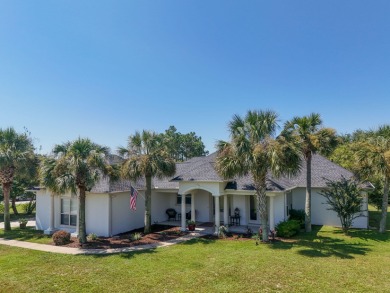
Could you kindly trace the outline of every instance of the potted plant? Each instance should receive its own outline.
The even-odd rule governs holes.
[[[25,229],[28,222],[28,220],[23,218],[21,219],[19,219],[20,230],[21,229]]]
[[[187,222],[188,230],[191,231],[195,231],[196,223],[195,221],[190,220],[188,221]]]

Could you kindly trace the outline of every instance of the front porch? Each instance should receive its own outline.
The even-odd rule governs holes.
[[[217,234],[221,225],[227,226],[233,232],[242,233],[246,233],[249,227],[252,232],[257,233],[260,226],[260,214],[256,210],[257,206],[254,195],[247,192],[239,194],[229,193],[217,188],[213,189],[205,183],[187,186],[184,186],[180,183],[179,193],[167,193],[159,192],[153,200],[154,209],[152,215],[160,214],[158,217],[153,215],[153,223],[179,227],[183,231],[187,231],[187,222],[192,221],[196,222],[198,227],[202,227],[204,223],[212,223],[209,230],[214,229],[213,233]],[[275,195],[267,197],[268,221],[268,228],[272,231],[275,227]],[[284,218],[284,195],[277,198],[278,218]]]
[[[230,232],[234,233],[243,234],[247,233],[249,229],[252,233],[258,233],[259,227],[260,229],[260,225],[257,225],[251,224],[249,225],[227,225],[228,228]],[[204,222],[196,222],[196,229],[195,231],[202,234],[215,234],[215,227],[214,223]],[[156,223],[156,224],[169,226],[180,227],[181,227],[181,221],[164,221],[162,222]]]
[[[196,225],[195,232],[206,235],[211,234],[212,234],[215,232],[214,225],[208,225],[211,223],[203,222],[196,222]],[[181,221],[175,221],[165,221],[157,223],[155,224],[162,225],[178,227],[181,227]]]

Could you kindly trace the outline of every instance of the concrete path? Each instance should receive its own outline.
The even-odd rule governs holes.
[[[71,248],[44,244],[40,244],[22,241],[13,240],[9,240],[0,238],[0,245],[5,245],[22,248],[42,251],[47,252],[66,254],[75,255],[106,255],[118,253],[126,253],[158,248],[161,247],[165,247],[190,240],[205,235],[203,233],[194,232],[186,235],[169,241],[152,244],[141,245],[132,247],[125,248],[109,249],[89,249]]]

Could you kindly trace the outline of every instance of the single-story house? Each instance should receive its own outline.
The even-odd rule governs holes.
[[[185,162],[177,163],[176,175],[171,178],[160,179],[154,178],[152,182],[152,223],[160,223],[174,220],[182,229],[186,229],[186,219],[191,219],[201,223],[212,223],[217,231],[220,225],[234,224],[243,227],[260,227],[260,216],[257,209],[254,187],[250,176],[225,180],[218,175],[214,168],[216,152],[208,156],[193,158]],[[143,227],[144,219],[144,199],[145,185],[142,179],[134,185],[139,192],[136,211],[130,209],[129,205],[130,197],[130,181],[111,181],[107,178],[103,178],[86,196],[86,225],[87,233],[94,233],[101,236],[110,236]],[[278,223],[288,219],[290,209],[304,209],[305,203],[306,171],[304,163],[301,173],[294,177],[287,177],[275,178],[269,174],[267,181],[267,203],[269,222],[269,229],[273,230]],[[37,193],[36,224],[38,229],[50,233],[57,229],[63,229],[73,232],[77,232],[78,201],[75,195],[67,194],[56,196],[43,186]],[[350,178],[352,173],[323,157],[315,154],[312,161],[312,224],[319,225],[342,226],[335,212],[330,211],[324,197],[318,193],[326,186],[326,179],[338,181],[341,177]],[[353,228],[368,228],[367,196],[364,190],[363,215],[353,221]],[[169,217],[167,213],[168,208],[174,214]]]

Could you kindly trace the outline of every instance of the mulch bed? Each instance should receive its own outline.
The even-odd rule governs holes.
[[[89,241],[85,245],[80,244],[76,237],[71,237],[71,243],[62,246],[67,247],[89,249],[102,249],[125,248],[148,244],[152,244],[167,241],[181,237],[187,234],[186,232],[182,232],[179,227],[175,227],[162,225],[152,225],[152,233],[144,235],[143,232],[143,228],[137,229],[111,237],[99,237],[97,240]],[[242,241],[250,241],[248,240],[256,241],[252,238],[252,234],[228,233],[225,238],[220,238],[215,235],[205,235],[200,238],[211,240]],[[266,243],[285,242],[294,242],[295,240],[281,238],[276,236],[275,238]],[[130,240],[130,236],[135,233],[142,233],[142,239],[134,241]]]
[[[252,239],[252,234],[246,234],[232,233],[228,233],[225,238],[221,238],[216,235],[205,235],[200,238],[212,240],[217,240],[238,241],[250,241],[248,240],[256,241],[253,237]],[[275,237],[273,238],[269,237],[269,241],[268,242],[264,242],[258,241],[258,243],[267,243],[286,242],[296,242],[296,240],[292,239],[288,239],[279,237]]]
[[[144,229],[138,229],[123,233],[113,237],[100,237],[96,240],[90,241],[83,245],[79,243],[78,239],[74,237],[71,238],[71,243],[63,246],[68,247],[88,249],[102,249],[123,248],[156,243],[162,242],[178,238],[187,234],[185,232],[181,232],[179,227],[166,226],[162,225],[152,225],[152,233],[144,235],[142,232]],[[142,238],[139,240],[133,241],[129,240],[132,233],[142,233]]]

